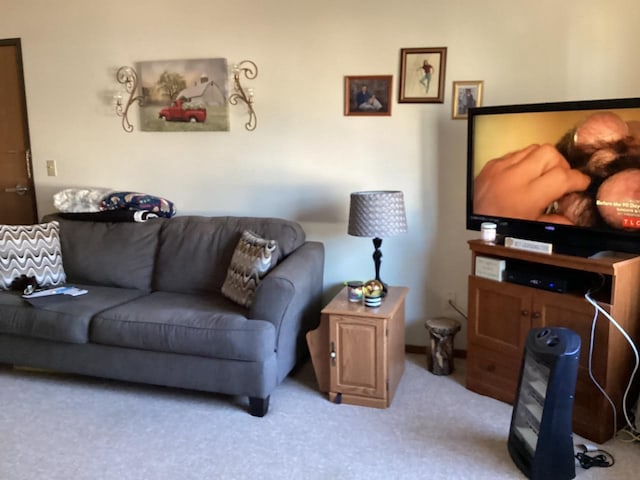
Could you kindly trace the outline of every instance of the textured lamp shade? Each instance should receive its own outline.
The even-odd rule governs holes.
[[[374,251],[373,256],[375,272],[375,277],[383,286],[382,296],[385,296],[388,290],[387,286],[380,278],[380,269],[382,254],[380,247],[382,243],[382,238],[399,234],[407,231],[407,227],[403,193],[399,191],[366,191],[351,193],[348,234],[353,236],[373,238]]]
[[[407,232],[407,225],[403,195],[402,191],[364,191],[351,193],[348,231],[348,235],[364,237],[387,237]]]

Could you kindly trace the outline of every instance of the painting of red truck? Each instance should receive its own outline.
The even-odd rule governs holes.
[[[207,110],[203,106],[186,103],[180,98],[172,102],[171,106],[161,109],[158,115],[159,118],[165,121],[197,122],[205,123],[207,116]]]
[[[226,58],[215,59],[202,59],[138,62],[138,68],[140,73],[143,104],[141,108],[141,131],[176,131],[180,132],[191,131],[229,131],[228,90],[228,72]]]

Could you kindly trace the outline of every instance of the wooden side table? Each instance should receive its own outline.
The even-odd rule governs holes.
[[[346,286],[322,311],[321,321],[318,328],[307,333],[307,341],[320,391],[329,393],[330,401],[381,408],[389,407],[404,370],[405,350],[405,298],[408,292],[407,287],[390,287],[380,307],[370,308],[358,303],[348,302]]]

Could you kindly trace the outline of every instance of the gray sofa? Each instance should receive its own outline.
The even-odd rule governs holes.
[[[52,214],[44,219],[59,221],[63,264],[69,284],[87,289],[88,294],[37,307],[30,306],[17,292],[0,292],[0,363],[50,369],[57,371],[248,397],[250,414],[262,417],[268,411],[270,394],[306,353],[305,333],[318,325],[320,315],[324,262],[324,249],[322,243],[306,241],[304,232],[298,223],[272,218],[183,216],[140,223],[113,223],[67,220]],[[261,280],[250,308],[242,307],[223,296],[220,291],[237,242],[244,229],[278,242],[278,264]]]

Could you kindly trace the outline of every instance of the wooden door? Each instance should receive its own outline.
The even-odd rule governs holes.
[[[332,352],[332,360],[330,378],[330,392],[379,398],[384,398],[386,391],[386,380],[387,362],[385,335],[387,321],[374,318],[356,317],[332,315],[330,321],[330,340]]]
[[[31,224],[37,222],[37,214],[31,164],[26,103],[23,77],[21,47],[19,39],[0,40],[0,224]]]

